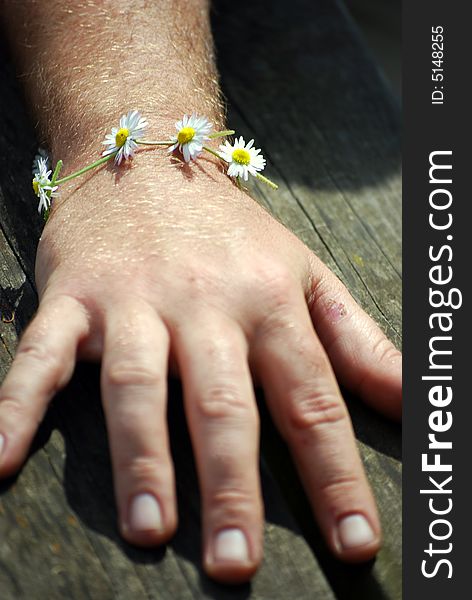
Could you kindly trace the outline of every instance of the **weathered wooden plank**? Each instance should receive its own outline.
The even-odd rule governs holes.
[[[210,582],[200,571],[200,510],[195,471],[182,414],[179,387],[172,383],[169,415],[178,486],[180,531],[166,550],[144,551],[126,546],[118,536],[105,428],[98,397],[98,371],[96,367],[80,366],[72,384],[57,400],[35,443],[33,455],[15,483],[2,483],[0,499],[0,586],[3,598],[189,598],[332,598],[325,576],[338,598],[400,598],[400,526],[399,431],[351,400],[350,405],[365,465],[379,501],[386,543],[375,565],[361,568],[342,566],[327,554],[288,458],[267,417],[263,419],[265,457],[282,486],[296,519],[292,518],[263,462],[263,484],[266,503],[266,560],[250,587],[226,588]],[[256,186],[254,193],[340,275],[356,297],[398,344],[400,323],[399,170],[398,109],[387,93],[340,6],[331,0],[274,0],[269,8],[258,3],[215,2],[215,25],[223,83],[230,102],[230,120],[242,133],[255,136],[269,158],[272,173],[282,186],[278,194]],[[29,187],[31,157],[34,153],[34,137],[10,71],[0,60],[0,212],[3,234],[0,238],[2,304],[9,310],[16,305],[15,322],[1,324],[0,362],[3,376],[13,353],[18,335],[36,308],[32,282],[35,249],[41,226]]]

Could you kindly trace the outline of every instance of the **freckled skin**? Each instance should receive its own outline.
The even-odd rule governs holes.
[[[290,448],[318,523],[334,555],[351,563],[372,558],[380,547],[381,533],[375,503],[362,468],[351,425],[336,379],[386,415],[398,417],[401,410],[401,356],[339,281],[304,244],[229,180],[212,157],[201,157],[197,165],[183,164],[159,149],[145,150],[118,168],[112,164],[62,186],[38,246],[36,278],[40,303],[37,315],[23,335],[14,363],[0,390],[0,434],[5,438],[0,460],[0,478],[20,469],[53,392],[67,385],[78,358],[100,360],[102,402],[107,420],[120,532],[131,543],[144,547],[166,543],[177,527],[175,482],[166,426],[167,370],[178,372],[184,386],[185,408],[199,475],[202,497],[203,565],[208,575],[223,582],[248,581],[261,563],[263,511],[258,469],[259,427],[252,376],[262,384],[271,414]],[[136,108],[149,119],[158,112],[153,136],[160,140],[175,132],[175,121],[191,111],[206,116],[218,131],[225,128],[212,49],[208,0],[157,0],[144,4],[137,0],[24,0],[0,2],[7,34],[42,135],[50,145],[53,160],[64,159],[63,177],[96,159],[104,133],[128,110]],[[342,547],[340,523],[348,514],[364,520],[373,537],[360,547]],[[245,547],[236,548],[240,561],[216,560],[218,534],[230,530]],[[133,501],[144,500],[154,521],[147,528],[133,527]]]

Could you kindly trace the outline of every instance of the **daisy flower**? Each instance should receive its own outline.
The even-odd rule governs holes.
[[[115,164],[119,165],[123,159],[128,159],[134,156],[135,151],[138,146],[135,140],[141,137],[148,125],[147,120],[136,110],[128,111],[128,114],[121,117],[118,128],[112,127],[111,134],[107,134],[102,144],[110,147],[102,152],[102,156],[107,156],[116,152],[115,160]]]
[[[41,147],[39,147],[34,159],[32,167],[32,171],[33,177],[38,171],[38,161],[40,158],[44,159],[45,163],[46,163],[46,167],[50,168],[50,163],[48,154],[47,150]]]
[[[50,176],[53,170],[48,170],[47,165],[47,156],[46,158],[39,156],[36,160],[36,167],[34,171],[34,177],[32,181],[32,187],[39,200],[38,212],[41,213],[42,210],[49,210],[51,203],[51,199],[56,195],[55,192],[58,188],[58,186],[52,186]]]
[[[241,135],[232,145],[228,140],[220,146],[220,155],[223,160],[229,163],[227,174],[231,177],[239,177],[246,181],[248,180],[248,174],[256,176],[258,172],[264,169],[266,162],[262,155],[260,155],[261,150],[253,148],[254,140],[252,139],[246,144],[244,139]]]
[[[212,125],[205,116],[198,116],[195,113],[190,116],[186,115],[179,121],[174,124],[178,133],[170,139],[175,143],[167,150],[171,152],[178,148],[183,155],[185,162],[189,162],[196,159],[202,152],[204,143],[209,139],[208,135],[212,129]]]

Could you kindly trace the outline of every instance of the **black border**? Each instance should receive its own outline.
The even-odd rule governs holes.
[[[403,0],[403,96],[404,118],[403,156],[404,308],[404,530],[403,534],[404,562],[404,599],[463,599],[471,597],[468,578],[472,570],[470,546],[471,527],[472,454],[469,442],[472,438],[472,400],[468,375],[472,370],[470,300],[472,221],[470,216],[472,170],[471,131],[469,113],[472,102],[468,92],[471,68],[469,60],[472,22],[472,7],[470,2],[427,0]],[[422,376],[428,374],[429,354],[428,341],[434,333],[429,327],[428,318],[432,310],[429,304],[429,269],[433,264],[428,256],[429,245],[438,246],[449,242],[453,251],[452,262],[442,261],[443,265],[451,264],[453,271],[453,282],[449,285],[461,289],[463,300],[461,308],[452,311],[453,325],[451,332],[453,400],[448,408],[453,416],[453,427],[442,436],[454,442],[449,454],[452,465],[452,493],[453,507],[448,517],[453,528],[449,541],[453,544],[451,552],[442,556],[452,561],[452,577],[448,579],[449,570],[444,564],[434,578],[425,578],[421,572],[422,560],[430,558],[424,552],[430,541],[428,527],[435,517],[428,510],[428,496],[420,494],[420,489],[428,487],[428,475],[421,470],[421,456],[427,449],[429,428],[428,416],[435,408],[428,402],[428,392],[432,382],[422,381]],[[434,231],[429,225],[429,195],[433,187],[429,181],[429,153],[438,150],[452,150],[452,185],[448,186],[453,195],[451,240],[445,241],[446,232]],[[444,104],[432,105],[430,96],[436,84],[432,80],[432,29],[435,25],[444,27],[444,83]]]

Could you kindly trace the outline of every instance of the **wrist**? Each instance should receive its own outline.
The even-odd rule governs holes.
[[[152,213],[161,212],[166,215],[176,214],[190,210],[204,211],[213,199],[224,197],[228,203],[236,197],[246,197],[226,174],[225,164],[206,152],[198,160],[198,164],[193,162],[189,164],[182,161],[179,155],[169,153],[165,147],[144,147],[139,149],[133,159],[116,166],[113,159],[101,166],[79,177],[61,185],[59,194],[53,203],[49,219],[54,219],[56,213],[63,213],[73,220],[92,219],[97,218],[108,212],[110,217],[118,213],[122,219],[129,212],[140,211]],[[217,149],[219,140],[209,142],[210,147]],[[84,162],[79,155],[77,162],[77,168],[84,166]],[[60,175],[65,175],[73,169],[65,169]]]
[[[100,154],[100,158],[78,168],[77,161],[87,153],[81,150],[71,154],[76,162],[76,169],[67,174],[61,173],[64,161],[59,158],[51,177],[52,170],[48,170],[47,160],[37,157],[35,162],[33,187],[40,201],[39,210],[43,210],[47,220],[51,209],[52,200],[60,186],[67,195],[73,196],[93,177],[92,183],[96,186],[100,183],[98,176],[115,176],[115,187],[113,195],[119,197],[120,191],[116,186],[129,173],[132,161],[138,151],[145,156],[154,153],[162,162],[155,162],[151,168],[151,179],[153,183],[157,171],[164,181],[164,172],[171,176],[173,182],[176,167],[180,167],[182,176],[194,179],[196,174],[202,182],[212,175],[200,166],[199,170],[192,172],[190,165],[196,161],[206,160],[210,169],[220,168],[215,174],[221,173],[221,161],[228,164],[227,174],[241,185],[241,181],[247,181],[250,175],[259,179],[276,190],[278,186],[259,172],[265,168],[266,162],[259,148],[254,147],[254,139],[246,143],[241,135],[232,143],[227,140],[216,149],[211,146],[229,135],[236,134],[233,130],[215,131],[211,122],[205,116],[196,114],[185,115],[178,121],[174,123],[175,132],[162,134],[160,140],[147,138],[149,122],[138,110],[131,110],[121,116],[117,126],[111,128],[111,133],[107,133],[101,145],[106,147]],[[173,194],[193,195],[191,190],[186,191],[184,185],[177,184]],[[78,177],[83,178],[84,184],[72,184]],[[127,206],[127,198],[133,198],[132,189],[124,198]],[[103,191],[95,189],[95,194],[103,197]],[[143,160],[142,167],[150,163]],[[208,156],[219,161],[209,160]],[[87,149],[89,144],[83,143]]]
[[[121,115],[128,111],[125,109],[118,109],[103,115],[99,110],[94,113],[87,122],[78,125],[62,125],[57,128],[57,134],[50,140],[50,155],[54,165],[59,159],[64,162],[61,178],[67,176],[100,158],[104,149],[102,142],[105,136],[119,121]],[[186,111],[173,108],[172,114],[159,114],[154,117],[155,109],[147,111],[140,111],[143,117],[147,118],[150,125],[143,137],[147,139],[169,140],[176,133],[175,125],[182,115],[194,112],[201,114],[208,114],[201,111],[197,111],[193,108]],[[215,108],[208,115],[209,120],[213,123],[215,131],[223,128],[224,119]],[[155,150],[166,155],[165,148],[149,148],[141,147],[139,151],[142,156],[145,151]],[[221,140],[207,144],[216,150]],[[166,109],[166,113],[170,113],[170,109]],[[62,132],[67,131],[67,136]]]

